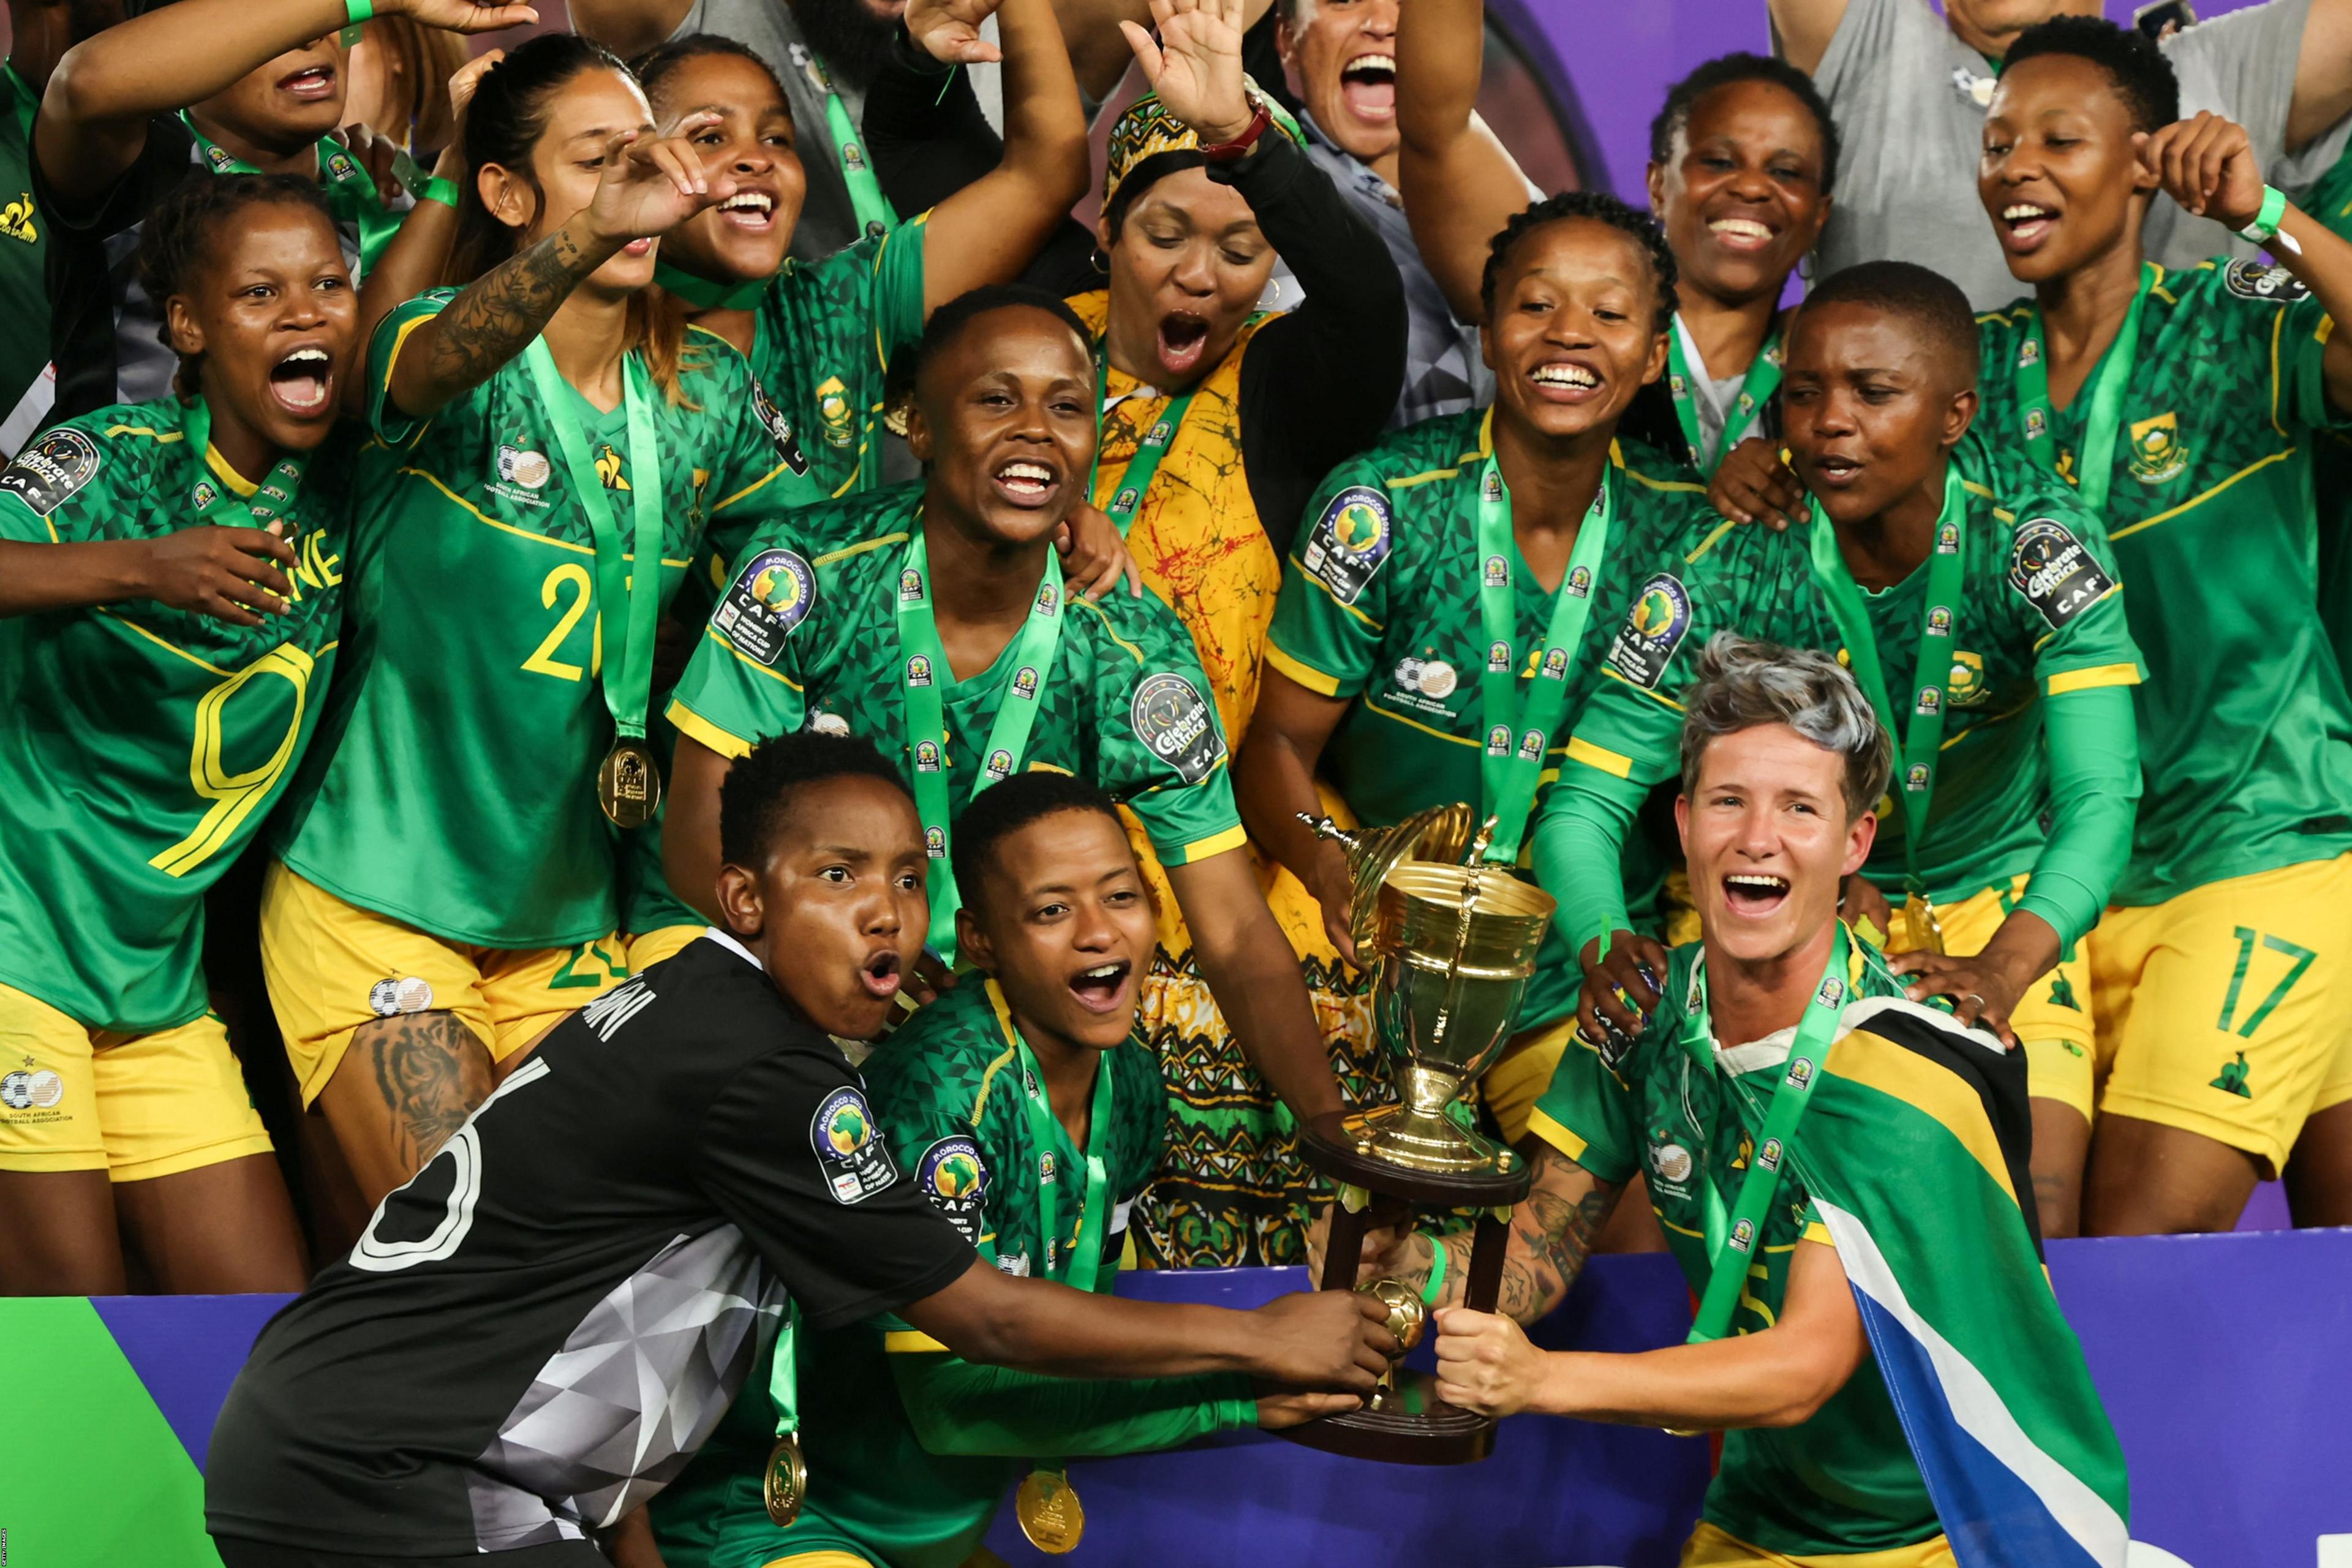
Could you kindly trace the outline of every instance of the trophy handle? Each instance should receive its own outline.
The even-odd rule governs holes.
[[[1463,970],[1475,912],[1483,889],[1483,878],[1486,870],[1483,858],[1499,822],[1496,816],[1487,816],[1470,849],[1459,900],[1454,938],[1444,999],[1431,1043],[1431,1052],[1436,1053],[1449,1030],[1465,983]]]

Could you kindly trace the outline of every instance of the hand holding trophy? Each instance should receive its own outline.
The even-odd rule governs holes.
[[[1319,1288],[1355,1289],[1363,1238],[1372,1222],[1412,1205],[1479,1209],[1464,1304],[1486,1312],[1495,1309],[1512,1207],[1528,1192],[1530,1174],[1518,1156],[1450,1119],[1446,1110],[1490,1065],[1508,1037],[1557,901],[1485,857],[1492,822],[1466,847],[1472,808],[1460,803],[1422,812],[1389,828],[1349,834],[1324,818],[1304,820],[1347,849],[1353,889],[1352,928],[1358,949],[1376,963],[1375,1017],[1381,1035],[1401,1068],[1402,1101],[1351,1114],[1328,1113],[1301,1131],[1305,1152],[1339,1184]],[[1394,1367],[1364,1408],[1287,1430],[1284,1436],[1327,1451],[1393,1462],[1449,1465],[1484,1458],[1493,1448],[1495,1420],[1442,1403],[1428,1374]],[[1427,1314],[1421,1297],[1393,1279],[1362,1286],[1390,1309],[1389,1327],[1407,1350],[1419,1341]]]

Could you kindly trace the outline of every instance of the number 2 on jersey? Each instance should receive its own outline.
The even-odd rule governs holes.
[[[541,584],[541,595],[543,607],[554,610],[568,590],[570,595],[551,630],[520,667],[523,670],[577,683],[587,673],[601,674],[601,616],[597,617],[593,632],[591,663],[586,672],[580,666],[551,657],[562,647],[588,610],[593,592],[589,568],[576,562],[565,562],[550,571]]]

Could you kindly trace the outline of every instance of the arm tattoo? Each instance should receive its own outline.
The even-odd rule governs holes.
[[[1503,1268],[1496,1310],[1524,1323],[1544,1316],[1564,1298],[1582,1267],[1622,1189],[1620,1185],[1595,1182],[1576,1199],[1539,1187],[1515,1212],[1511,1225],[1514,1245]]]
[[[577,284],[594,268],[569,233],[560,229],[488,272],[452,300],[433,323],[426,370],[434,384],[453,397],[484,382],[538,337]]]
[[[364,1042],[378,1088],[388,1109],[394,1156],[411,1174],[424,1166],[491,1090],[488,1056],[468,1027],[451,1013],[430,1012],[396,1016],[360,1031],[353,1045]]]

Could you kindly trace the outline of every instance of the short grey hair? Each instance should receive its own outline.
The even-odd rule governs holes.
[[[1681,741],[1682,787],[1686,795],[1695,792],[1705,751],[1714,740],[1759,726],[1784,724],[1815,745],[1843,758],[1844,802],[1851,818],[1874,809],[1887,788],[1892,769],[1892,742],[1852,675],[1831,656],[1723,632],[1714,635],[1701,653],[1696,681],[1689,693]]]

